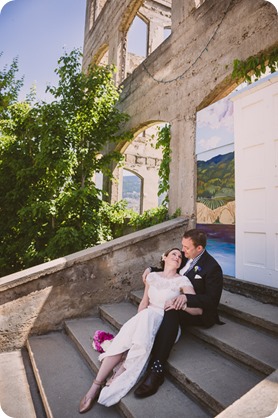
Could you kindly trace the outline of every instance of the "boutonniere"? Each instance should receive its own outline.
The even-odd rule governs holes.
[[[196,265],[194,268],[195,273],[200,272],[202,270],[200,266]]]

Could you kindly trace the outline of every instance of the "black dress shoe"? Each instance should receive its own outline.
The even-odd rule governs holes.
[[[147,374],[143,381],[134,392],[135,396],[139,398],[144,398],[152,395],[156,393],[161,385],[162,385],[164,381],[164,377],[163,373],[160,373],[150,370]]]

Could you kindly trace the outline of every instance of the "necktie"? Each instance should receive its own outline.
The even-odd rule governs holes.
[[[183,269],[182,268],[180,273],[184,275],[185,274],[191,269],[193,263],[193,259],[189,259]]]

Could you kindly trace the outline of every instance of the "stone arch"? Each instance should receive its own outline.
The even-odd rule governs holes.
[[[159,204],[158,192],[159,182],[159,177],[158,173],[162,158],[162,150],[154,148],[157,138],[157,127],[166,124],[167,122],[159,120],[161,121],[150,121],[139,127],[134,130],[133,141],[120,144],[116,149],[125,156],[125,161],[123,167],[116,166],[113,172],[115,180],[110,185],[111,189],[110,194],[112,203],[122,199],[122,190],[123,169],[131,171],[142,179],[142,188],[140,208],[141,212],[158,206]]]
[[[91,63],[92,64],[103,65],[107,65],[108,63],[108,57],[109,49],[109,45],[105,43],[106,44],[103,44],[92,58]]]
[[[180,207],[182,214],[190,219],[190,225],[194,226],[196,210],[195,203],[195,117],[196,111],[214,102],[233,86],[234,82],[231,77],[233,60],[237,58],[243,60],[262,51],[277,46],[277,13],[274,14],[272,5],[263,0],[222,1],[206,0],[197,9],[194,0],[185,1],[177,0],[171,9],[172,23],[171,37],[161,44],[155,52],[149,55],[133,74],[124,81],[120,108],[131,116],[125,128],[132,129],[150,119],[154,120],[161,119],[171,122],[171,144],[173,148],[170,179],[169,206],[170,214]],[[127,15],[125,22],[127,28],[143,2],[130,0],[125,2],[107,2],[103,15],[102,37],[112,39],[123,23],[123,14]],[[91,33],[87,40],[87,58],[93,49],[91,44],[101,32],[101,24],[97,33]],[[112,19],[120,8],[121,13],[117,15],[114,27],[105,28],[105,22]],[[119,38],[114,41],[114,51],[119,51]],[[117,67],[120,61],[115,61]]]

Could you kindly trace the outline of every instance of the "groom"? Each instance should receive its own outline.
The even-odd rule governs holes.
[[[200,326],[210,327],[217,323],[222,324],[219,320],[217,309],[221,296],[223,285],[223,275],[221,267],[217,262],[205,249],[207,240],[206,234],[200,230],[192,229],[185,232],[182,239],[182,248],[185,258],[185,264],[179,273],[187,276],[190,280],[195,290],[196,294],[182,294],[175,298],[173,305],[173,309],[165,311],[164,317],[156,337],[152,351],[152,355],[148,370],[142,382],[135,391],[135,397],[144,398],[152,395],[156,393],[159,387],[164,381],[164,366],[177,337],[179,326],[195,325]],[[191,315],[183,310],[187,307],[200,307],[203,311],[202,315],[195,316]],[[143,275],[143,281],[150,271],[156,271],[155,267],[146,269]]]

